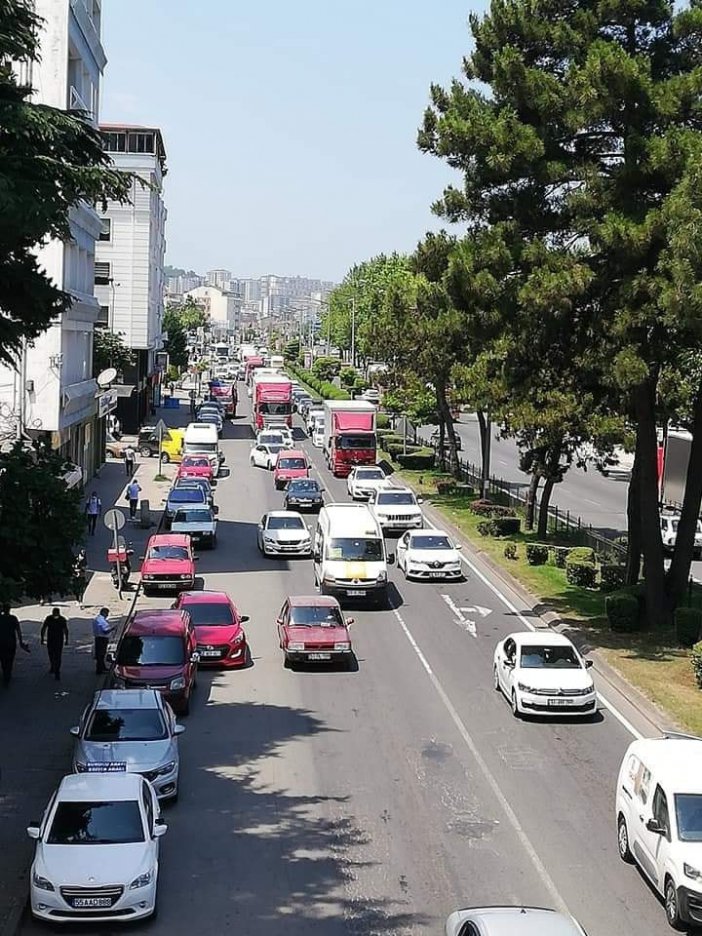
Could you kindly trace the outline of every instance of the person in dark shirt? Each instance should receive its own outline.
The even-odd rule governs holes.
[[[11,680],[17,642],[23,650],[28,651],[28,645],[23,641],[19,619],[11,611],[10,605],[4,603],[0,615],[0,666],[4,685],[8,686]]]
[[[54,674],[56,680],[60,681],[60,675],[63,647],[68,644],[68,632],[67,621],[61,614],[59,608],[54,608],[51,614],[45,618],[41,631],[41,643],[44,644],[46,636],[46,642],[50,665],[50,673]]]

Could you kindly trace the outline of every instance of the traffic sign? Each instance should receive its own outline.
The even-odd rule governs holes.
[[[104,525],[111,531],[115,532],[123,528],[125,524],[125,517],[122,511],[116,508],[113,508],[105,512],[103,519]]]
[[[158,436],[159,434],[166,435],[168,432],[168,427],[162,419],[158,419],[160,420],[154,425],[153,429],[154,435]]]

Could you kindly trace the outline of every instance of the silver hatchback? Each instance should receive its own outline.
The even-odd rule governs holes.
[[[563,915],[551,909],[524,907],[492,906],[494,907],[470,908],[456,911],[450,915],[446,923],[446,936],[587,936],[584,929],[571,917]]]

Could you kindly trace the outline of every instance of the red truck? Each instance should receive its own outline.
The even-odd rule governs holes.
[[[375,431],[376,425],[376,406],[369,402],[360,400],[351,401],[324,401],[324,438],[323,449],[328,466],[335,477],[346,477],[355,465],[375,465],[377,456]]]
[[[256,369],[264,367],[264,359],[260,356],[256,355],[247,357],[245,364],[245,380],[246,386],[250,389],[252,385],[253,375]]]
[[[236,415],[236,407],[238,400],[238,392],[234,383],[226,383],[219,381],[212,381],[210,384],[210,394],[225,406],[225,415],[231,419],[234,419]]]
[[[283,422],[288,426],[292,427],[292,382],[287,376],[266,370],[254,374],[252,381],[252,422],[254,430],[257,434],[270,423],[279,423]]]

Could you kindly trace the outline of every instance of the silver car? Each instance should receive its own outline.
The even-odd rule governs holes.
[[[549,909],[518,906],[514,907],[494,907],[470,908],[456,911],[449,916],[445,927],[446,936],[587,936],[584,929],[573,918]]]
[[[258,546],[264,556],[283,555],[311,555],[312,549],[311,534],[300,513],[286,510],[278,510],[264,514],[259,524],[257,534]]]
[[[170,706],[155,689],[124,689],[120,690],[99,690],[82,714],[79,725],[70,729],[71,734],[76,738],[73,757],[73,769],[75,773],[124,772],[139,773],[151,782],[159,799],[176,800],[178,793],[179,761],[178,736],[186,729],[178,723]]]

